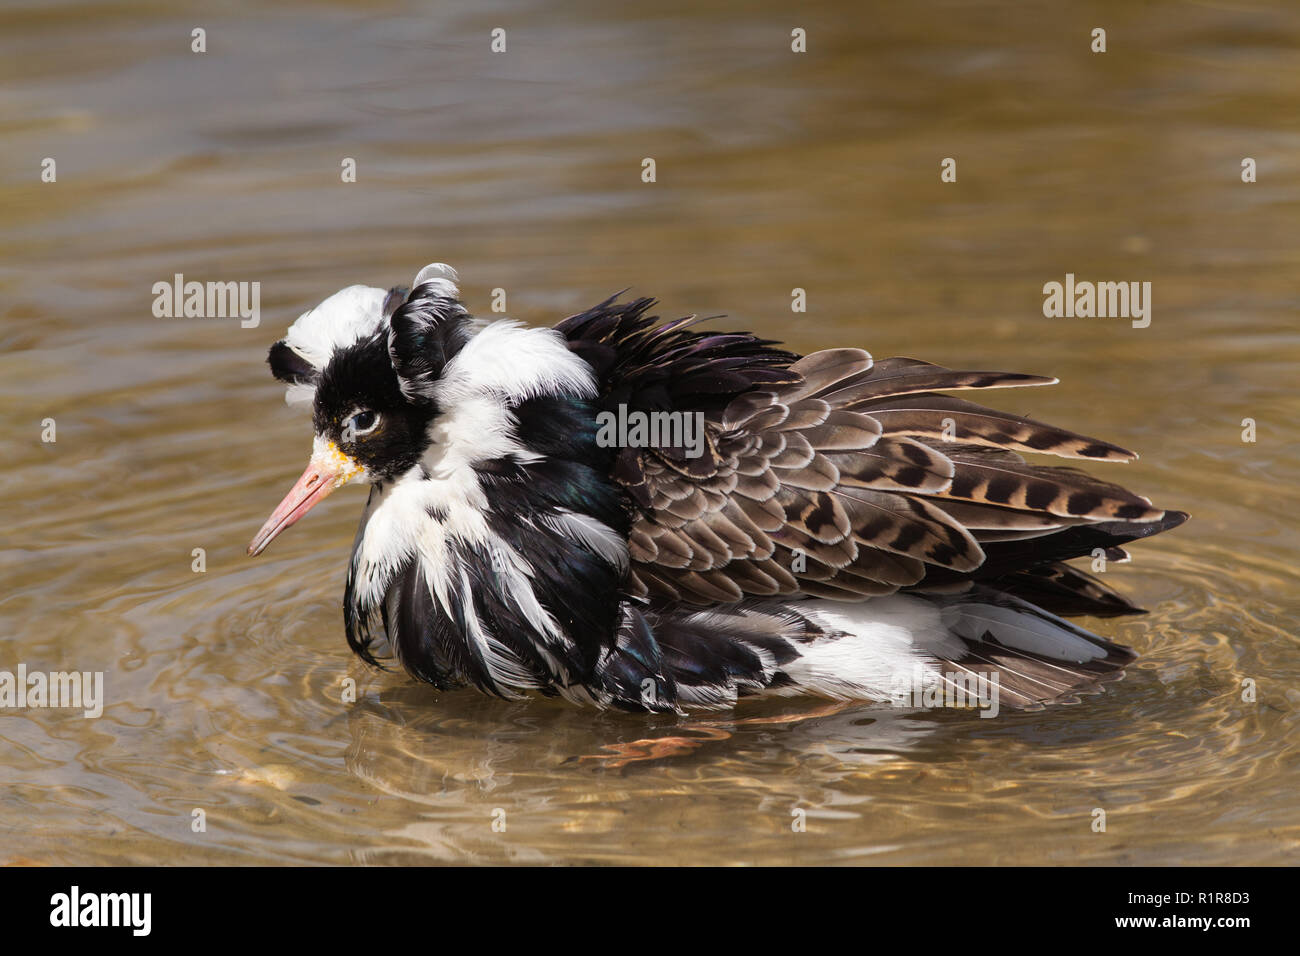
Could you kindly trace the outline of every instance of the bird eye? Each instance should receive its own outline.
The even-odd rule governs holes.
[[[370,433],[378,426],[380,419],[379,413],[371,410],[362,410],[355,413],[346,423],[345,428],[357,436]]]

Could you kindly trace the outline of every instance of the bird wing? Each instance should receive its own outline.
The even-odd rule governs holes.
[[[1101,548],[1119,559],[1121,543],[1178,524],[1187,516],[1155,508],[1148,499],[1074,468],[1030,465],[1020,452],[1094,461],[1123,461],[1137,457],[1116,445],[942,394],[946,391],[1053,384],[1056,379],[1016,373],[954,370],[903,357],[877,361],[860,349],[830,349],[800,358],[748,333],[710,334],[693,330],[694,317],[663,323],[648,314],[652,299],[619,304],[610,300],[557,326],[597,370],[604,410],[700,412],[704,420],[704,452],[678,445],[618,449],[612,475],[635,503],[628,588],[635,595],[704,604],[732,603],[748,596],[804,595],[854,600],[912,588],[948,588],[1001,579]],[[1107,604],[1114,614],[1121,599],[1083,575],[1059,574],[1051,581],[1065,605]]]

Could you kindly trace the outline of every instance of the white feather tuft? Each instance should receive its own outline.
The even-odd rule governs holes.
[[[325,368],[334,352],[380,331],[386,323],[381,309],[386,294],[385,290],[361,285],[354,285],[340,290],[300,316],[290,327],[284,341],[296,353],[318,370]]]
[[[423,284],[432,283],[435,287],[435,294],[454,299],[459,299],[459,291],[457,286],[458,275],[455,269],[444,263],[432,263],[422,268],[416,275],[412,283],[413,290]]]
[[[522,401],[543,395],[593,397],[596,392],[594,372],[587,363],[569,349],[562,334],[551,328],[529,328],[511,320],[500,320],[486,325],[472,337],[447,366],[436,388],[443,407],[451,407],[471,397],[491,394],[511,400]]]

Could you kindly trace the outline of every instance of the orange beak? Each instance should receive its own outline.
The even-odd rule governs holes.
[[[361,473],[363,468],[340,451],[334,443],[318,439],[314,454],[306,469],[255,536],[247,549],[250,556],[257,556],[283,531],[294,524],[333,491]]]

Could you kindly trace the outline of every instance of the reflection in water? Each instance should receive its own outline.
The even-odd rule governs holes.
[[[645,800],[661,804],[667,796],[705,795],[711,787],[709,769],[735,758],[735,747],[756,748],[743,761],[755,775],[764,760],[782,761],[782,751],[794,751],[846,774],[883,765],[915,747],[935,726],[934,722],[894,708],[804,703],[804,708],[766,704],[769,713],[712,719],[644,720],[598,715],[561,705],[487,701],[470,717],[453,719],[430,708],[423,692],[404,688],[354,708],[348,716],[353,738],[347,767],[368,784],[419,809],[418,818],[403,820],[386,833],[388,847],[361,853],[364,862],[389,862],[409,856],[461,860],[538,862],[562,862],[576,852],[593,853],[592,861],[619,859],[603,843],[629,814],[643,814]],[[853,819],[843,806],[862,801],[829,788],[830,778],[809,795],[781,797],[738,767],[721,778],[731,784],[741,780],[759,790],[748,812],[787,818],[801,800],[813,819]],[[582,757],[564,753],[567,740],[602,740],[600,747],[626,757],[632,741],[692,741],[701,746],[665,746],[661,751],[639,747],[634,753],[654,759],[586,763]],[[492,822],[504,811],[505,831],[493,831]],[[707,753],[711,742],[730,746]]]
[[[193,27],[189,11],[134,1],[5,9],[0,49],[12,72],[0,136],[19,163],[0,184],[0,398],[7,420],[0,669],[104,671],[106,707],[98,721],[37,709],[0,714],[0,863],[616,862],[621,863],[1280,863],[1297,855],[1297,490],[1295,183],[1296,11],[1101,4],[1105,19],[1152,56],[1086,52],[1094,15],[930,2],[865,10],[832,1],[801,10],[809,53],[789,52],[789,5],[761,2],[738,14],[669,3],[648,20],[631,10],[569,3],[512,6],[508,55],[487,53],[489,22],[473,5],[237,4],[201,58],[174,44]],[[304,427],[264,368],[265,349],[303,309],[346,283],[394,284],[435,259],[459,266],[469,306],[484,315],[499,287],[513,316],[546,324],[625,287],[663,299],[663,314],[711,313],[802,350],[845,344],[949,365],[1058,375],[1063,381],[1008,406],[1142,451],[1120,481],[1194,517],[1182,530],[1141,545],[1106,578],[1152,611],[1142,619],[1084,623],[1143,654],[1126,679],[1077,705],[995,718],[860,706],[789,721],[798,702],[750,705],[732,718],[651,719],[421,688],[350,659],[338,611],[346,556],[364,495],[344,489],[253,564],[243,546],[302,465]],[[1043,285],[1066,275],[1152,283],[1152,323],[1043,317]],[[153,283],[186,279],[261,282],[261,323],[152,317]],[[38,182],[41,157],[58,159],[57,183]],[[1242,157],[1258,159],[1259,182],[1240,182]],[[938,181],[942,158],[957,159],[957,183]],[[357,160],[357,183],[339,182],[344,157]],[[805,289],[808,312],[790,312],[791,289]],[[44,419],[57,420],[57,443],[38,441]],[[644,157],[657,159],[657,183],[640,181]],[[1107,809],[1107,833],[1090,831],[1096,807]]]

